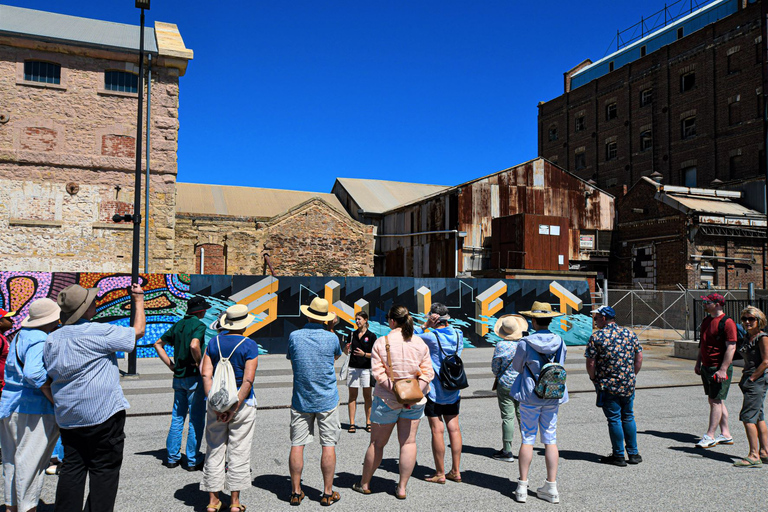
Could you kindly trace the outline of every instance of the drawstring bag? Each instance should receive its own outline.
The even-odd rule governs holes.
[[[225,358],[221,352],[219,340],[219,336],[216,336],[216,340],[220,358],[213,375],[213,380],[208,397],[208,403],[213,410],[220,413],[226,412],[233,407],[238,401],[238,388],[236,382],[236,378],[230,360],[239,346],[248,338],[244,337],[234,348],[228,357]]]

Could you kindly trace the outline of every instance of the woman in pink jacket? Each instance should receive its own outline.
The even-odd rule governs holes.
[[[353,490],[365,494],[371,494],[370,483],[375,470],[381,463],[384,448],[387,443],[396,423],[398,428],[398,437],[400,445],[399,472],[399,480],[395,492],[395,498],[406,499],[406,486],[415,465],[417,448],[415,442],[419,422],[423,416],[429,384],[434,376],[428,346],[418,337],[413,337],[413,320],[407,309],[402,306],[393,306],[388,313],[387,318],[391,331],[385,336],[377,339],[372,350],[371,372],[376,381],[371,416],[372,427],[371,440],[365,458],[361,482],[353,485]],[[425,397],[419,402],[410,406],[399,404],[392,390],[393,384],[387,366],[387,343],[389,343],[392,369],[392,377],[396,380],[410,378],[417,378]]]

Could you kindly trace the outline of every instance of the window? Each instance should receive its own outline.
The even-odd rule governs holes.
[[[652,87],[641,91],[640,98],[640,106],[642,107],[652,103],[653,99],[653,91]]]
[[[692,188],[697,186],[697,170],[695,166],[690,166],[692,167],[687,167],[682,170],[684,181],[684,186]]]
[[[578,170],[582,170],[586,168],[586,159],[585,154],[586,153],[582,152],[581,153],[577,153],[575,156],[575,169]]]
[[[652,148],[652,135],[651,130],[647,130],[640,133],[640,151],[646,151]]]
[[[575,118],[575,130],[576,132],[583,131],[585,128],[585,118],[584,116],[580,116]]]
[[[59,84],[61,83],[61,66],[58,64],[41,61],[25,61],[24,66],[24,80],[44,83]]]
[[[612,60],[610,63],[609,61],[609,72],[615,71],[614,70],[615,68],[614,63]]]
[[[682,94],[683,93],[692,90],[695,86],[695,72],[691,72],[682,75],[681,78],[680,90]]]
[[[734,52],[727,56],[727,70],[728,74],[733,74],[738,73],[741,69],[738,60],[739,52]]]
[[[740,109],[740,101],[735,101],[730,103],[728,107],[728,119],[729,125],[733,125],[737,124],[741,122]]]
[[[109,91],[113,91],[133,93],[138,93],[138,74],[131,73],[123,71],[113,71],[105,71],[104,76],[104,88]]]
[[[614,119],[618,117],[617,110],[617,106],[615,102],[606,105],[606,120],[610,120]]]
[[[558,140],[558,133],[557,128],[558,127],[554,126],[549,128],[548,135],[549,141],[554,141]]]
[[[647,53],[647,49],[646,45],[642,45],[644,46],[641,46],[640,51],[641,57],[647,56],[646,55]]]
[[[610,142],[606,144],[606,161],[613,160],[617,158],[617,143],[615,142]]]
[[[691,116],[681,121],[681,139],[687,139],[696,136],[696,120],[695,116]]]

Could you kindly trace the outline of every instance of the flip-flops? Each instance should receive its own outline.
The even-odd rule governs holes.
[[[761,468],[763,464],[762,459],[752,460],[748,458],[746,457],[732,464],[736,467],[744,467]]]

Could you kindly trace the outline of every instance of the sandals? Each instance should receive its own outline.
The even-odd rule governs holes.
[[[454,473],[450,472],[445,475],[445,478],[452,481],[457,483],[461,483],[462,482],[462,478]]]
[[[399,500],[405,500],[407,496],[405,495],[407,494],[401,494],[403,495],[398,494],[397,489],[397,484],[396,486],[394,496]]]
[[[334,503],[340,500],[340,496],[338,492],[332,490],[332,494],[323,494],[319,504],[322,506],[330,506]]]
[[[438,477],[437,475],[433,475],[424,479],[427,482],[439,484],[445,484],[446,482],[446,477]]]
[[[369,489],[364,489],[362,485],[362,483],[356,483],[352,485],[352,490],[359,493],[366,495],[370,494],[373,492]]]
[[[217,512],[219,511],[222,505],[222,502],[220,501],[215,505],[211,503],[210,503],[206,506],[206,510],[213,510]]]
[[[351,433],[356,433],[356,425],[352,424],[348,427],[348,433],[353,434]]]
[[[241,503],[237,505],[231,505],[230,508],[230,512],[232,512],[232,509],[239,509],[239,511],[237,512],[245,512],[247,507],[243,504]]]
[[[292,493],[290,496],[289,502],[291,506],[299,506],[305,497],[305,493],[302,491],[299,493]]]
[[[367,423],[365,429],[368,433],[372,432],[372,425],[371,423]]]
[[[759,458],[756,460],[752,460],[747,457],[745,457],[740,460],[734,463],[733,462],[733,466],[738,467],[748,467],[761,468],[763,464],[762,460]]]

